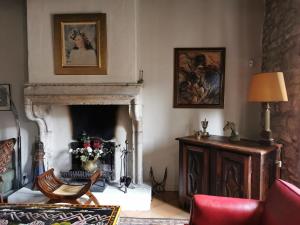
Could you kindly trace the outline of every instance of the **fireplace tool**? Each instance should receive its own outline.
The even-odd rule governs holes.
[[[132,152],[128,150],[128,142],[126,139],[125,144],[126,148],[122,150],[121,159],[121,164],[120,181],[120,190],[124,192],[124,193],[127,193],[127,189],[130,185],[132,183],[132,179],[129,175],[128,177],[128,154]],[[122,176],[122,172],[124,169],[124,176]],[[124,186],[124,191],[122,189]]]

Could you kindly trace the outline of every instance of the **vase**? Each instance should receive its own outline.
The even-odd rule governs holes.
[[[82,168],[86,171],[93,173],[94,172],[98,169],[97,163],[97,159],[93,160],[88,160],[84,162],[82,162]]]

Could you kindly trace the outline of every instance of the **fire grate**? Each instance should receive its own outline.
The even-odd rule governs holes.
[[[76,184],[80,185],[86,181],[92,174],[90,172],[82,170],[71,170],[69,171],[61,171],[60,174],[63,179],[68,183]],[[105,178],[101,177],[102,178],[99,178],[97,182],[92,186],[91,191],[94,192],[103,192],[106,187],[106,185]]]

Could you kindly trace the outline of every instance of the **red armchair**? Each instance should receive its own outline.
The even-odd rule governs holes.
[[[281,180],[276,180],[269,192],[266,201],[261,201],[249,199],[245,199],[222,197],[202,195],[195,195],[193,199],[190,222],[189,225],[300,225],[300,189],[288,183]]]

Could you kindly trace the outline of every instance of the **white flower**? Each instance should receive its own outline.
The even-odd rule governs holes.
[[[74,151],[73,150],[71,147],[69,150],[70,153]]]
[[[87,147],[87,150],[89,154],[91,154],[93,150],[92,149],[91,147]]]
[[[81,156],[80,157],[81,161],[85,162],[86,161],[89,159],[84,155],[83,155]]]

